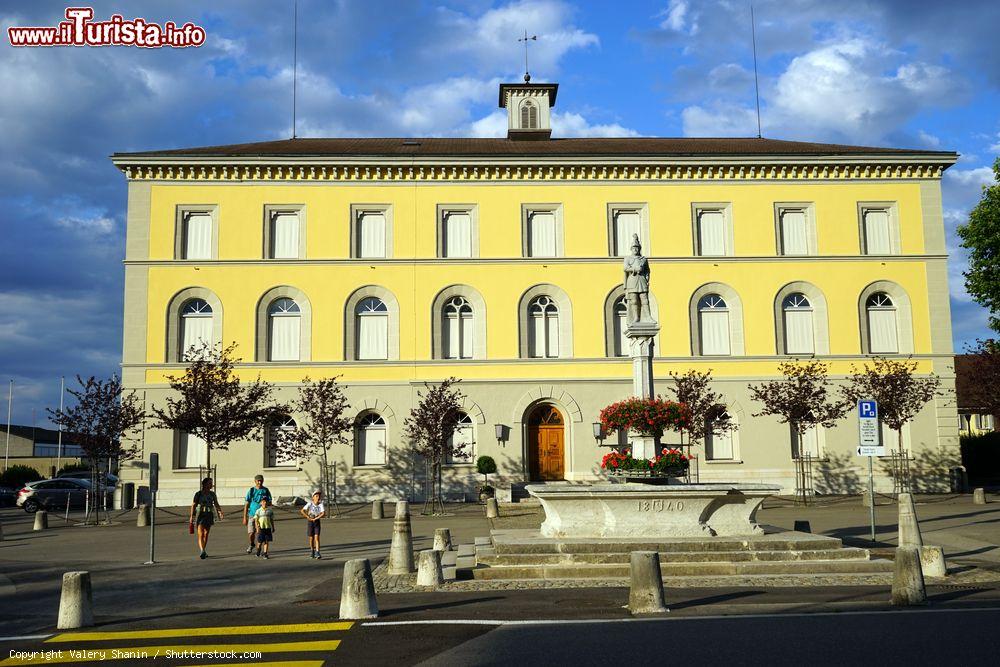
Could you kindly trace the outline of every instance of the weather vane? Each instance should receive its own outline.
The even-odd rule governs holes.
[[[530,82],[530,75],[528,69],[528,41],[537,41],[537,35],[528,36],[526,29],[523,37],[518,39],[518,42],[524,42],[525,52],[525,72],[524,79],[525,83]]]

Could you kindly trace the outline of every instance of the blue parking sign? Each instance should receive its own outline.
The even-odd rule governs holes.
[[[863,400],[858,402],[859,416],[861,418],[878,419],[877,402],[873,400]]]

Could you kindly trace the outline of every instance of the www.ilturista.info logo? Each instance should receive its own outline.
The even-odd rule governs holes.
[[[92,21],[94,12],[92,7],[70,7],[65,10],[66,20],[55,26],[37,26],[11,27],[7,29],[10,45],[17,47],[93,46],[134,46],[144,48],[155,48],[170,47],[174,48],[197,47],[205,43],[206,29],[189,22],[179,27],[172,20],[160,25],[138,17],[128,20],[115,13],[108,21]]]

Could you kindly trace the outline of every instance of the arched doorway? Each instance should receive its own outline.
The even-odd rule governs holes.
[[[558,409],[551,405],[545,404],[538,406],[532,411],[528,420],[528,431],[527,452],[529,479],[533,481],[551,481],[564,479],[564,420]]]

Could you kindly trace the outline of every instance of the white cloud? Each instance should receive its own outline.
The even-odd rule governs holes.
[[[995,175],[993,169],[989,167],[980,167],[978,168],[962,170],[953,168],[945,172],[945,178],[949,180],[953,181],[962,186],[969,186],[980,187],[984,185],[989,185],[995,182]]]
[[[579,114],[570,112],[552,112],[553,136],[564,137],[630,137],[639,136],[637,132],[616,123],[606,124],[592,124]]]
[[[693,36],[699,32],[698,14],[694,12],[689,12],[690,8],[687,0],[670,0],[668,7],[657,16],[664,17],[659,25],[661,29],[682,33]]]
[[[732,105],[720,105],[710,108],[699,106],[686,107],[681,114],[684,134],[688,136],[713,137],[718,136],[756,136],[756,114],[754,109]]]
[[[114,221],[110,218],[106,216],[95,216],[93,217],[64,217],[57,219],[56,223],[58,226],[78,232],[88,233],[107,234],[113,232],[115,228]]]
[[[924,145],[930,148],[937,149],[941,147],[941,139],[923,130],[918,131],[918,137]]]

